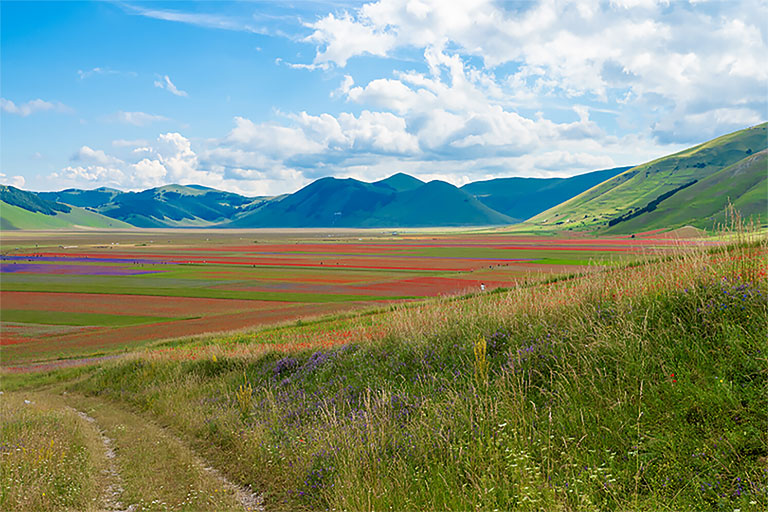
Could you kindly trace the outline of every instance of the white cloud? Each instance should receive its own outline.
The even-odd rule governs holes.
[[[84,166],[69,166],[65,167],[59,172],[52,173],[51,177],[57,180],[64,180],[71,183],[84,184],[89,187],[92,183],[97,183],[101,186],[120,186],[124,181],[124,174],[120,169],[101,166],[102,165],[88,165]]]
[[[240,31],[263,34],[267,33],[266,29],[261,28],[237,18],[204,13],[194,13],[170,10],[147,8],[142,6],[123,4],[124,7],[131,13],[155,19],[183,23],[201,27],[236,31]]]
[[[17,188],[21,188],[25,185],[26,181],[24,177],[19,175],[13,176],[8,176],[3,173],[0,173],[0,183],[4,184],[8,186],[12,186]]]
[[[183,97],[187,97],[188,95],[187,91],[180,90],[175,86],[171,80],[168,75],[165,75],[154,81],[154,85],[155,87],[167,90],[173,94],[177,96]]]
[[[765,115],[768,68],[764,65],[768,35],[757,20],[768,18],[768,3],[749,0],[739,2],[693,3],[646,0],[614,0],[608,3],[590,3],[577,0],[543,0],[533,3],[510,3],[485,0],[446,2],[438,0],[379,0],[349,11],[330,14],[308,25],[313,31],[308,40],[318,45],[313,66],[345,66],[350,59],[361,55],[396,56],[399,48],[423,49],[433,82],[439,80],[446,67],[452,75],[461,75],[462,62],[475,57],[482,60],[483,70],[474,69],[470,82],[483,86],[485,97],[509,106],[525,100],[548,104],[559,98],[570,102],[575,98],[607,104],[623,101],[623,117],[640,118],[651,112],[660,124],[672,124],[683,117],[689,125],[703,112],[746,107]],[[376,105],[402,114],[423,98],[403,87],[404,78],[399,81],[383,78],[355,87],[346,78],[341,90],[352,101]],[[496,78],[495,69],[504,64],[514,64],[513,71]],[[453,92],[463,97],[454,80]],[[674,134],[668,134],[667,140],[675,140]]]
[[[77,71],[78,77],[82,80],[89,78],[96,75],[117,75],[134,77],[137,76],[137,73],[128,71],[124,71],[114,70],[108,67],[95,67],[91,69],[86,71],[80,70]]]
[[[457,183],[506,176],[567,176],[601,168],[641,163],[682,149],[687,145],[765,120],[768,67],[764,66],[768,33],[757,21],[768,14],[765,1],[694,3],[635,0],[588,2],[572,0],[542,0],[535,2],[408,0],[379,0],[348,11],[338,10],[306,25],[312,30],[305,42],[315,45],[314,59],[307,64],[284,63],[293,68],[320,69],[341,68],[359,56],[390,58],[422,56],[405,66],[401,60],[393,72],[374,74],[386,61],[350,67],[331,94],[336,111],[279,112],[271,122],[237,116],[230,131],[203,141],[193,141],[178,133],[163,133],[155,141],[113,141],[115,156],[85,146],[78,152],[82,179],[100,174],[132,188],[170,182],[196,183],[248,193],[271,194],[291,191],[326,174],[376,180],[398,171]],[[145,15],[214,27],[221,20],[148,10]],[[169,119],[140,112],[119,112],[116,119],[140,126]],[[183,94],[166,75],[154,84],[175,94]],[[366,79],[355,73],[364,67]]]
[[[118,111],[115,115],[115,119],[119,122],[129,124],[136,126],[145,126],[156,122],[169,121],[170,119],[161,115],[155,115],[143,112],[132,112]]]
[[[79,161],[102,165],[113,165],[123,163],[120,159],[107,155],[103,150],[96,150],[84,145],[73,156],[70,160]]]
[[[8,113],[26,117],[38,112],[53,111],[63,113],[71,113],[75,110],[59,102],[49,102],[38,98],[18,105],[12,101],[5,98],[0,98],[0,110]]]
[[[365,54],[384,56],[397,45],[396,36],[362,16],[356,19],[348,13],[344,13],[341,17],[337,17],[332,13],[321,19],[307,26],[315,30],[305,41],[325,46],[325,50],[318,50],[314,65],[325,68],[332,62],[340,66],[345,66],[348,59],[354,56]]]
[[[143,139],[128,140],[124,139],[117,139],[112,141],[112,145],[117,148],[145,146],[149,144],[149,142]]]

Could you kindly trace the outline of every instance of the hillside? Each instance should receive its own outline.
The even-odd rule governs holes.
[[[210,226],[227,221],[245,206],[251,203],[253,199],[232,193],[195,185],[167,185],[138,192],[123,192],[106,188],[91,190],[70,189],[59,192],[44,192],[37,194],[43,198],[92,209],[106,216],[117,219],[138,227],[159,227]]]
[[[77,227],[108,228],[125,228],[131,226],[123,222],[77,207],[71,206],[52,200],[40,197],[36,194],[8,186],[0,185],[0,229],[6,230],[25,229],[59,229]]]
[[[0,201],[0,230],[16,230],[20,229],[29,230],[67,229],[80,227],[95,228],[132,228],[130,224],[78,207],[68,207],[68,212],[58,212],[53,215],[30,211],[26,209]]]
[[[552,178],[548,179],[532,178],[502,178],[470,183],[460,188],[471,194],[483,204],[520,222],[530,218],[579,194],[590,188],[607,180],[629,169],[631,167],[619,167],[611,169],[595,171],[567,178]]]
[[[716,217],[721,209],[717,197],[727,191],[744,194],[749,193],[751,198],[744,199],[752,209],[766,211],[759,201],[759,192],[750,192],[751,185],[759,188],[760,164],[744,166],[739,174],[750,178],[739,178],[739,184],[732,187],[724,182],[727,172],[719,179],[710,177],[767,148],[767,122],[763,124],[723,136],[691,148],[632,168],[590,189],[575,197],[536,216],[525,223],[526,227],[569,229],[608,229],[614,233],[646,230],[652,226],[671,227],[687,224],[699,224],[708,217]],[[695,198],[700,210],[690,209],[688,203],[668,201],[688,188],[701,194]],[[675,224],[664,225],[665,220],[661,214],[645,215],[664,204],[664,211],[671,212],[667,220]],[[729,198],[735,203],[740,202],[740,196],[735,195]],[[672,214],[672,205],[685,209]],[[636,214],[631,223],[625,220]],[[764,177],[765,166],[761,170]]]
[[[671,228],[688,225],[711,230],[716,225],[726,222],[726,210],[730,201],[741,215],[765,222],[768,218],[768,150],[763,150],[717,172],[681,190],[662,201],[652,210],[643,212],[636,216],[607,227],[605,233],[613,233]]]
[[[397,173],[387,178],[374,183],[388,186],[399,192],[411,190],[424,185],[424,182],[412,176],[402,173]]]
[[[323,178],[284,198],[268,202],[261,207],[240,216],[225,227],[404,227],[504,224],[512,222],[510,218],[490,209],[465,192],[445,182],[435,181],[426,184],[409,176],[401,174],[375,183],[367,183],[353,179]]]

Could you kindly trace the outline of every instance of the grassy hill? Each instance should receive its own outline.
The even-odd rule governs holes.
[[[58,212],[52,216],[39,212],[33,212],[15,205],[0,201],[0,229],[7,230],[15,230],[19,229],[32,230],[66,229],[79,227],[98,228],[132,228],[130,224],[78,207],[70,207],[68,212]]]
[[[414,189],[424,185],[424,182],[412,176],[402,173],[397,173],[387,178],[374,183],[375,184],[387,185],[397,191],[401,192]]]
[[[448,183],[437,181],[426,183],[406,175],[400,174],[372,184],[353,179],[322,178],[296,192],[281,199],[268,202],[262,206],[240,216],[226,227],[408,227],[505,224],[511,222],[510,218],[487,207],[465,192]]]
[[[74,189],[67,189],[56,192],[38,192],[37,196],[44,199],[81,207],[98,208],[107,204],[123,192],[116,189],[104,187],[90,190]]]
[[[729,201],[742,216],[768,221],[768,150],[763,150],[710,175],[677,192],[659,203],[656,208],[609,227],[605,231],[606,233],[650,230],[691,225],[701,228],[710,229],[717,225],[726,222],[726,211]]]
[[[717,218],[721,211],[720,202],[714,197],[729,192],[752,195],[753,199],[746,199],[752,209],[766,208],[759,203],[759,185],[756,181],[761,175],[760,163],[743,167],[739,179],[742,185],[752,184],[758,188],[751,193],[749,188],[726,186],[727,180],[710,177],[754,154],[763,151],[768,145],[767,123],[726,135],[678,153],[634,167],[531,219],[525,223],[527,227],[567,229],[608,229],[612,232],[642,231],[652,226],[667,227],[701,222],[710,217]],[[687,203],[668,201],[689,188],[698,193],[696,200],[700,210],[689,209]],[[644,216],[662,204],[669,215],[666,220],[659,214]],[[685,213],[673,212],[671,205],[686,206]],[[735,204],[741,197],[734,195],[730,198]],[[630,224],[626,218],[638,213]],[[751,178],[742,178],[747,173]],[[765,166],[761,173],[765,177]],[[667,221],[675,223],[663,225]]]
[[[232,193],[195,185],[189,186],[173,184],[137,192],[123,192],[106,188],[91,190],[70,189],[59,192],[45,192],[37,194],[42,198],[53,200],[77,206],[87,207],[107,216],[123,221],[138,227],[164,227],[209,226],[227,221],[245,206],[251,203],[253,199]]]
[[[630,168],[629,166],[591,172],[567,178],[553,178],[549,179],[533,178],[502,178],[470,183],[460,188],[471,194],[483,204],[520,222],[530,218],[579,194],[592,187],[609,179]]]
[[[41,197],[36,194],[8,186],[0,185],[0,229],[6,230],[27,229],[60,229],[78,227],[105,228],[127,228],[131,225],[82,208],[68,205]]]

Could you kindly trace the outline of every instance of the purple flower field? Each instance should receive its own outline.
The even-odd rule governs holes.
[[[145,270],[114,265],[96,265],[92,266],[63,264],[16,263],[0,263],[0,273],[17,273],[69,275],[119,276],[129,276],[158,273],[161,271],[151,270]]]

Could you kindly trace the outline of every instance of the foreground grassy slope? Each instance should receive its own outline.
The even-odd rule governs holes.
[[[536,216],[525,223],[530,227],[568,229],[584,229],[607,228],[610,221],[643,208],[666,194],[676,195],[751,155],[763,151],[768,144],[768,122],[757,126],[729,134],[678,153],[637,166],[567,201]],[[697,201],[702,204],[712,201],[727,191],[726,181],[708,181],[709,187],[697,186]],[[612,232],[627,232],[646,229],[651,225],[665,227],[663,219],[654,216],[649,218],[643,218],[630,224],[623,222],[613,225]],[[696,217],[700,212],[672,216],[669,220],[682,224],[710,220],[706,217],[719,215],[718,209],[711,211],[707,208],[704,218]],[[730,197],[731,201],[737,201],[738,197]],[[761,175],[765,175],[764,164]],[[749,190],[738,190],[745,194]]]
[[[269,509],[434,510],[765,510],[768,505],[768,298],[766,241],[715,252],[684,252],[668,260],[498,293],[404,307],[391,313],[376,342],[354,341],[338,348],[285,354],[249,349],[247,336],[235,346],[226,339],[190,351],[181,345],[104,367],[69,389],[137,408],[188,439],[231,478],[264,491]]]

